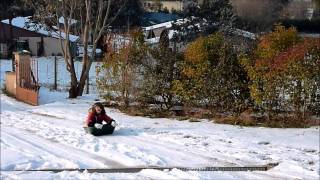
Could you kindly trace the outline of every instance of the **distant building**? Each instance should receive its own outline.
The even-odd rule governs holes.
[[[181,18],[177,15],[169,13],[153,12],[147,12],[143,15],[140,28],[143,32],[145,37],[145,41],[149,44],[157,44],[159,40],[160,36],[160,35],[164,30],[168,30],[172,27],[172,22],[176,21]],[[110,32],[105,34],[100,38],[99,43],[99,47],[101,47],[102,51],[107,52],[108,48],[112,48],[112,50],[117,51],[126,45],[127,45],[130,40],[130,39],[126,33],[127,28],[123,29],[113,29],[111,33]],[[169,38],[171,38],[173,34],[173,30],[170,30],[169,33]]]
[[[169,12],[178,11],[183,11],[184,8],[188,2],[187,0],[142,0],[143,6],[146,11],[153,12],[168,10]]]
[[[315,3],[311,0],[292,0],[284,9],[282,15],[283,16],[286,18],[293,19],[311,19],[315,17],[316,15],[316,7]]]
[[[290,19],[311,19],[319,16],[319,7],[317,8],[315,2],[318,0],[291,0],[287,3],[281,3],[281,1],[267,0],[230,0],[233,6],[235,12],[238,16],[248,18],[255,19],[255,18],[259,19],[263,18],[267,19],[268,18],[273,18],[272,15],[272,10],[279,11],[279,17],[275,17],[275,18]],[[283,4],[285,6],[282,8]]]
[[[63,51],[61,47],[61,43],[60,39],[65,42],[65,33],[57,31],[50,31],[43,26],[39,24],[30,23],[29,17],[17,17],[12,19],[12,25],[9,24],[9,20],[4,20],[0,22],[0,58],[6,58],[11,55],[9,54],[11,51],[18,50],[26,49],[32,53],[30,55],[37,56],[63,55]],[[69,38],[71,45],[71,54],[76,55],[77,51],[77,47],[76,45],[79,40],[79,36],[70,35]]]

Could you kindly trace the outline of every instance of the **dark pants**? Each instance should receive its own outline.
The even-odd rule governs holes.
[[[98,136],[112,134],[114,130],[114,127],[110,125],[104,124],[102,128],[100,129],[99,129],[95,127],[84,127],[84,130],[88,133],[93,134],[91,135]]]

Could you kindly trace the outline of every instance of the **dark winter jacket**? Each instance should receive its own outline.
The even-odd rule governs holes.
[[[112,120],[112,118],[111,118],[105,114],[94,114],[93,112],[89,112],[89,114],[86,120],[86,124],[89,128],[90,127],[94,126],[95,123],[103,124],[102,123],[104,120],[107,124],[111,124]]]

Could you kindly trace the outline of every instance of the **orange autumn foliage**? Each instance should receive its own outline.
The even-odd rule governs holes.
[[[276,26],[275,31],[261,37],[260,41],[252,57],[244,57],[242,60],[242,64],[247,71],[251,82],[250,87],[250,94],[256,105],[263,109],[271,116],[284,111],[292,111],[299,117],[303,116],[304,119],[306,111],[312,111],[313,113],[317,113],[317,106],[315,102],[319,101],[317,98],[316,93],[319,89],[320,79],[320,38],[301,38],[293,27],[288,29],[282,26]]]
[[[296,61],[302,61],[308,54],[311,48],[316,48],[320,49],[320,39],[316,39],[306,38],[306,39],[290,48],[285,52],[281,53],[273,59],[273,64],[270,64],[269,67],[272,70],[281,70],[287,67],[288,64],[293,62]],[[320,63],[320,61],[317,62]],[[320,64],[318,64],[319,65],[320,67]]]

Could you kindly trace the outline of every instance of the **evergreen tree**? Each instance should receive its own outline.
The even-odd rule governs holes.
[[[206,18],[209,22],[213,23],[217,23],[219,26],[224,28],[232,26],[235,19],[235,17],[233,13],[233,9],[231,4],[229,0],[204,0],[202,4],[200,6],[200,11],[199,13],[200,17]]]
[[[220,28],[225,28],[230,27],[232,26],[234,21],[235,21],[235,17],[233,13],[233,9],[231,4],[229,0],[203,0],[202,2],[198,1],[193,1],[189,3],[188,4],[184,11],[184,14],[186,18],[193,16],[206,19],[207,23],[207,24],[212,25],[218,26]]]
[[[117,13],[117,10],[121,8],[121,10],[118,15],[116,19],[113,24],[115,26],[117,26],[132,27],[141,25],[141,19],[143,15],[144,11],[142,5],[141,0],[117,0],[119,1],[114,1],[113,7],[111,9],[113,14]]]

